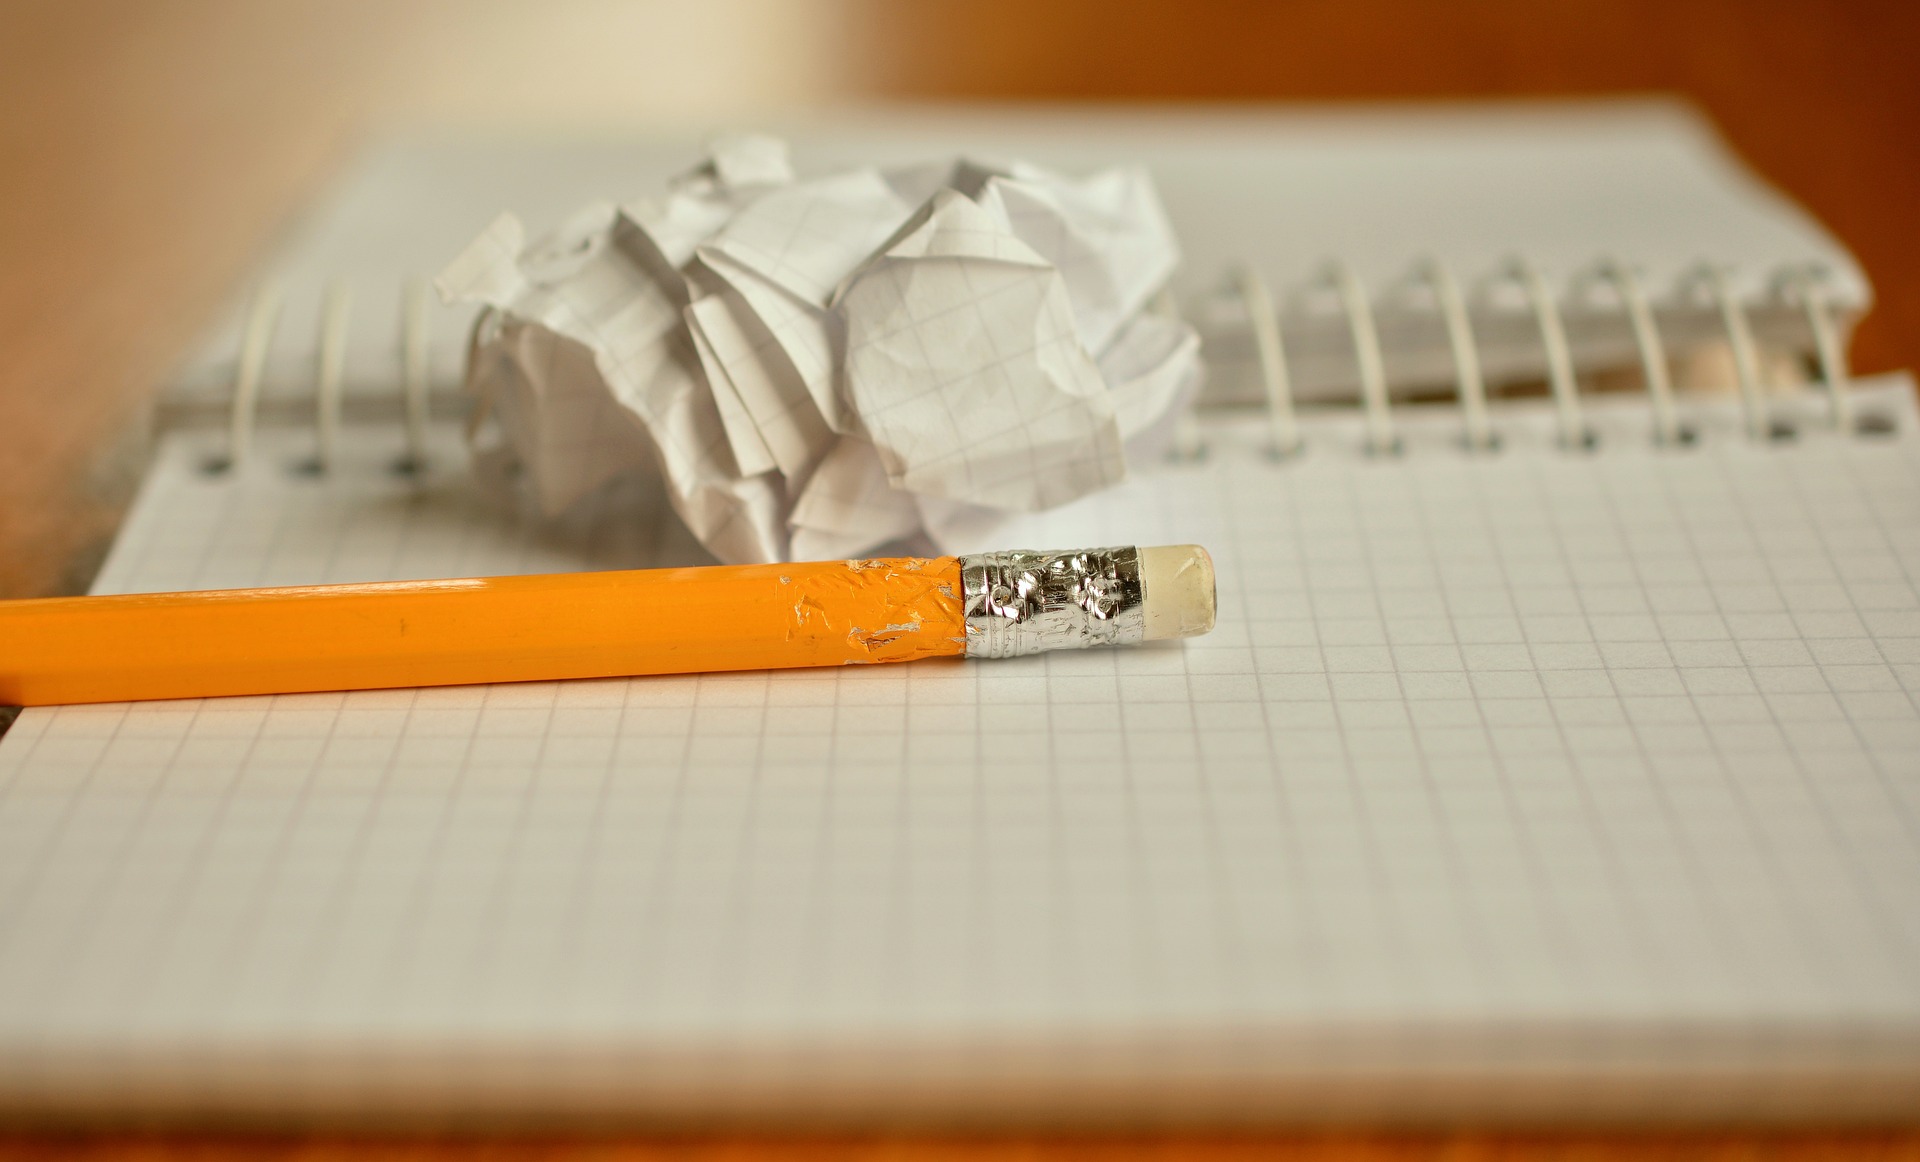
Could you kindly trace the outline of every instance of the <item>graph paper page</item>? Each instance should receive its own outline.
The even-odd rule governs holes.
[[[1877,439],[1835,436],[1810,421],[1792,444],[1748,443],[1734,407],[1693,405],[1702,435],[1690,451],[1652,450],[1640,406],[1593,404],[1597,454],[1559,452],[1546,409],[1503,404],[1501,454],[1468,457],[1452,410],[1402,414],[1403,456],[1366,458],[1356,416],[1308,420],[1305,456],[1273,464],[1258,419],[1207,421],[1207,454],[1029,522],[998,547],[1199,541],[1220,565],[1219,627],[1194,641],[996,661],[28,710],[0,744],[0,1081],[17,1089],[59,1060],[99,1071],[183,1045],[266,1057],[320,1044],[426,1054],[450,1077],[501,1045],[558,1068],[577,1053],[725,1046],[747,1058],[778,1047],[1059,1046],[1168,1034],[1228,1071],[1267,1036],[1448,1027],[1497,1058],[1514,1030],[1610,1026],[1670,1037],[1677,1030],[1876,1030],[1912,1057],[1920,1023],[1920,451],[1908,386],[1861,392],[1900,429]],[[451,449],[424,487],[388,471],[398,434],[372,428],[332,477],[289,472],[311,435],[269,432],[240,480],[203,473],[204,437],[171,435],[98,586],[104,592],[532,571],[689,559],[662,513],[612,501],[560,528],[529,527],[472,493]]]

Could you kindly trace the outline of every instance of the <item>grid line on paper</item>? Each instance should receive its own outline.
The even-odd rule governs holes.
[[[1393,505],[1377,506],[1361,490],[1366,486],[1381,487],[1383,471],[1391,468],[1384,462],[1373,462],[1348,475],[1345,502],[1355,530],[1353,545],[1358,584],[1348,592],[1355,605],[1347,612],[1360,614],[1360,625],[1366,625],[1366,611],[1374,616],[1385,641],[1386,616],[1382,596],[1382,573],[1375,555],[1375,525]],[[1379,878],[1379,893],[1387,905],[1389,917],[1388,945],[1395,977],[1394,989],[1415,996],[1427,983],[1406,970],[1416,954],[1404,938],[1412,914],[1421,909],[1406,898],[1405,890],[1385,865],[1384,854],[1389,848],[1376,828],[1376,813],[1363,804],[1358,807],[1367,835],[1367,849],[1379,862],[1374,865]],[[1400,674],[1392,665],[1389,645],[1378,693],[1393,692],[1388,698],[1348,698],[1336,687],[1334,694],[1335,714],[1344,722],[1363,706],[1399,711],[1389,722],[1406,717],[1405,735],[1412,735],[1410,716],[1405,716],[1406,698]],[[1457,907],[1462,902],[1444,821],[1430,813],[1421,826],[1440,834],[1431,866],[1435,881],[1449,884],[1448,901]],[[1415,746],[1409,773],[1415,783],[1430,785],[1427,754]],[[1348,784],[1357,801],[1367,793],[1364,781],[1356,777]],[[1406,787],[1396,782],[1390,792],[1394,799],[1406,798]],[[1387,725],[1384,730],[1402,732],[1398,726]]]
[[[385,797],[402,750],[397,738],[379,765],[370,808],[345,845],[336,873],[315,911],[320,919],[298,959],[298,966],[281,984],[286,996],[305,999],[315,994],[329,961],[323,933],[338,926],[356,873],[364,861],[371,821]],[[329,767],[324,749],[296,793],[293,809],[287,812],[285,825],[278,829],[272,851],[258,872],[254,905],[246,910],[232,937],[234,963],[245,967],[262,954],[255,937],[268,928],[271,903],[276,897],[275,887],[286,881],[302,807],[312,798]],[[398,731],[400,740],[408,736],[419,691],[404,691],[407,706]],[[231,1016],[249,1002],[242,987],[230,991],[224,1011]],[[326,740],[329,750],[337,744],[340,713],[335,712],[335,727]],[[243,984],[248,979],[244,969],[238,974]]]
[[[1881,537],[1891,547],[1896,540],[1881,514],[1878,490],[1862,484],[1850,463],[1847,468],[1852,485],[1867,501],[1863,509],[1872,520]],[[1903,822],[1909,838],[1920,851],[1920,807],[1889,793],[1890,805]],[[1920,558],[1920,553],[1896,551],[1893,555],[1911,594],[1920,594],[1920,574],[1909,561],[1910,557]],[[1911,684],[1899,683],[1909,702],[1920,718],[1920,695]],[[1790,472],[1785,475],[1793,484],[1802,504],[1810,508],[1799,472]],[[1910,466],[1903,484],[1909,492],[1920,491],[1920,474]],[[1878,755],[1874,755],[1875,765],[1883,781],[1894,775]],[[1884,663],[1893,664],[1882,641],[1874,639],[1875,652]],[[1864,748],[1868,743],[1856,720],[1854,727]],[[1915,648],[1915,657],[1920,659],[1920,648]],[[1920,541],[1910,533],[1908,538]],[[1914,645],[1910,637],[1907,644]]]
[[[1845,700],[1841,700],[1827,669],[1822,667],[1822,678],[1830,695],[1835,696],[1874,772],[1882,800],[1899,821],[1908,845],[1908,859],[1904,861],[1907,873],[1920,873],[1920,823],[1916,823],[1914,804],[1893,791],[1891,781],[1913,773],[1889,769],[1889,761],[1873,747],[1859,719]],[[1850,463],[1845,470],[1850,486],[1864,501],[1860,509],[1867,515],[1906,582],[1909,609],[1920,604],[1920,581],[1896,546],[1895,538],[1882,517],[1875,489],[1863,486]],[[1902,933],[1899,904],[1887,905],[1875,887],[1878,878],[1848,863],[1855,891],[1877,912],[1875,930],[1881,934]],[[1819,806],[1831,836],[1834,826],[1830,805],[1803,764],[1795,764],[1811,796]],[[1920,722],[1920,700],[1895,678],[1894,684],[1914,714],[1911,721]],[[1920,946],[1920,927],[1908,922],[1903,933],[1909,956]],[[1784,473],[1802,504],[1811,511],[1798,471]],[[1870,644],[1883,665],[1887,665],[1886,646],[1881,638],[1871,638]],[[1909,463],[1903,484],[1911,491],[1918,483]],[[1849,592],[1856,614],[1861,611]],[[1842,838],[1833,834],[1836,844]]]
[[[1462,633],[1460,597],[1446,587],[1449,630],[1460,647],[1463,685],[1473,707],[1474,721],[1486,740],[1490,771],[1499,789],[1501,807],[1507,818],[1516,822],[1525,818],[1525,810],[1514,786],[1511,762],[1500,749],[1500,731],[1512,724],[1494,721],[1491,696],[1478,679],[1480,661],[1475,655],[1476,647],[1488,644],[1488,639],[1520,637],[1519,616],[1512,578],[1508,572],[1484,482],[1475,481],[1472,494],[1473,531],[1485,535],[1483,552],[1491,578],[1478,578],[1482,603],[1476,616],[1491,622],[1507,621],[1516,627],[1511,633],[1499,629]],[[1525,892],[1526,910],[1541,939],[1546,954],[1533,951],[1558,979],[1565,978],[1566,936],[1552,908],[1543,906],[1538,893],[1530,889]],[[1515,845],[1529,873],[1528,885],[1545,882],[1545,871],[1530,829],[1514,828]],[[1532,950],[1514,947],[1509,932],[1506,965]],[[1485,600],[1491,592],[1498,600]]]
[[[1252,961],[1244,919],[1234,901],[1233,878],[1227,866],[1228,839],[1223,824],[1222,785],[1240,782],[1230,765],[1245,753],[1237,740],[1224,757],[1204,750],[1207,724],[1195,718],[1194,729],[1203,741],[1202,759],[1195,774],[1204,860],[1209,935],[1213,955],[1219,963],[1215,986],[1237,1006],[1253,1003],[1253,983],[1246,978],[1246,966]],[[1205,698],[1193,666],[1198,655],[1182,648],[1180,656],[1184,698],[1191,714],[1199,715],[1201,705],[1215,700]],[[1157,523],[1168,524],[1178,515],[1169,509],[1170,498],[1164,491],[1157,496]],[[1236,722],[1230,731],[1221,728],[1212,734],[1218,740],[1243,738],[1247,732],[1243,724]],[[1272,742],[1263,729],[1256,735],[1259,755],[1269,755]],[[1231,516],[1222,525],[1232,528]],[[1270,786],[1270,776],[1260,781]]]
[[[158,933],[152,967],[158,969],[173,962],[179,942],[198,926],[189,923],[189,907],[196,897],[196,889],[220,891],[225,885],[204,881],[212,859],[210,852],[223,821],[228,817],[239,786],[258,753],[268,716],[262,714],[247,739],[233,773],[221,781],[217,794],[217,802],[205,827],[193,838],[177,876],[154,910]],[[126,1009],[138,1014],[147,996],[163,986],[156,973],[134,981],[125,998]]]
[[[146,779],[132,818],[133,837],[112,847],[93,885],[57,892],[51,906],[65,913],[49,917],[53,938],[41,955],[42,972],[18,986],[23,994],[44,998],[50,993],[60,997],[70,992],[75,977],[69,970],[103,934],[99,926],[81,926],[82,920],[99,917],[129,873],[128,864],[144,826],[162,797],[165,776],[175,769],[205,709],[204,701],[192,703],[192,723],[161,761],[160,776]],[[42,849],[41,861],[50,861],[70,840],[71,830],[67,823],[76,813],[65,815],[53,839]],[[85,776],[82,794],[93,795],[99,773],[108,768],[103,760],[111,752],[104,746]],[[5,970],[18,947],[10,943],[0,951],[0,970]],[[125,713],[117,718],[112,738],[117,738]],[[32,917],[23,913],[15,922],[22,925]],[[62,869],[71,877],[77,869],[71,864]],[[118,789],[107,789],[106,797],[118,796]],[[36,890],[35,895],[44,901],[46,894]]]
[[[1607,866],[1607,879],[1623,921],[1623,934],[1637,949],[1629,964],[1642,978],[1643,986],[1658,943],[1649,933],[1644,901],[1624,873],[1628,862],[1620,853],[1617,836],[1596,822],[1592,828],[1595,844]],[[1548,698],[1548,705],[1561,747],[1568,756],[1572,783],[1586,817],[1596,821],[1595,789],[1578,755],[1560,699]],[[1564,526],[1556,524],[1549,532],[1558,562],[1571,577],[1575,569]],[[1623,706],[1617,689],[1596,644],[1595,653],[1601,667],[1590,672],[1602,674],[1606,702],[1617,709]],[[1558,926],[1557,939],[1563,957],[1570,957],[1571,940],[1556,914],[1549,909],[1543,916]],[[1587,640],[1598,642],[1590,610],[1583,605],[1580,618]],[[1537,669],[1540,661],[1533,634],[1526,633],[1530,663]],[[1604,512],[1618,534],[1618,509],[1609,505]],[[1512,584],[1502,564],[1502,580],[1511,601]],[[1530,853],[1537,869],[1541,857],[1536,849]]]
[[[1656,751],[1638,722],[1628,698],[1643,697],[1609,659],[1606,646],[1624,644],[1605,640],[1593,622],[1593,610],[1585,609],[1588,625],[1594,630],[1602,666],[1622,710],[1622,721],[1631,740],[1642,776],[1648,781],[1665,833],[1673,838],[1679,871],[1698,907],[1692,912],[1714,946],[1719,959],[1738,969],[1746,961],[1725,921],[1710,877],[1698,850],[1686,840],[1686,816],[1674,802]],[[1625,515],[1612,481],[1602,478],[1599,483],[1610,527],[1630,551],[1628,562],[1635,589],[1644,597],[1649,582],[1641,557],[1631,553],[1632,539],[1655,511],[1642,502],[1636,505],[1632,518]],[[1654,938],[1672,960],[1671,946],[1678,928],[1676,924]],[[1630,627],[1622,636],[1646,641],[1646,632]]]
[[[82,740],[95,743],[94,757],[79,771],[53,819],[42,828],[40,842],[20,845],[30,853],[19,865],[18,879],[6,884],[9,898],[4,913],[11,922],[0,925],[0,970],[6,968],[14,938],[27,909],[43,897],[42,885],[56,850],[63,843],[84,796],[93,795],[95,783],[103,765],[102,758],[119,742],[128,709],[109,710],[113,723],[102,736],[92,721],[85,725],[94,728],[80,732]],[[73,765],[65,761],[48,762],[42,746],[59,734],[45,715],[23,715],[29,722],[30,735],[17,727],[4,736],[9,755],[20,754],[18,761],[0,782],[0,810],[12,815],[21,805],[21,786],[28,781],[35,766],[40,766],[58,787],[59,781],[73,772]]]
[[[1324,639],[1318,629],[1321,613],[1311,560],[1303,553],[1301,595],[1306,616],[1316,625],[1313,635],[1320,673],[1327,676],[1327,702],[1338,743],[1342,788],[1349,806],[1359,819],[1359,847],[1367,888],[1363,896],[1370,921],[1379,927],[1382,908],[1391,917],[1395,912],[1395,902],[1387,889],[1388,879],[1373,831],[1357,786],[1360,773],[1354,758],[1349,732],[1341,713],[1339,693],[1332,688],[1332,671]],[[1288,496],[1293,528],[1302,529],[1302,515],[1296,494],[1290,488]],[[1406,964],[1405,949],[1389,947],[1385,963],[1396,969]],[[1351,492],[1343,498],[1348,502],[1348,525],[1352,524]],[[1397,930],[1390,920],[1384,926],[1389,933]]]
[[[1773,842],[1759,831],[1751,796],[1724,760],[1719,763],[1720,772],[1748,823],[1760,837],[1759,851],[1770,879],[1783,896],[1794,891],[1796,877]],[[1878,897],[1856,868],[1841,859],[1854,904],[1876,914],[1864,928],[1875,938],[1886,941],[1894,930],[1895,917],[1887,913]],[[1803,755],[1795,751],[1791,768],[1807,800],[1812,804],[1835,855],[1843,838],[1835,830],[1829,805],[1818,790],[1816,774],[1808,769]],[[1840,967],[1828,953],[1831,947],[1827,933],[1819,931],[1810,923],[1812,913],[1804,909],[1794,909],[1791,916],[1801,935],[1799,946],[1804,952],[1824,962],[1812,966],[1830,976]],[[1737,521],[1757,546],[1758,538],[1753,516],[1744,503],[1738,500],[1733,506]],[[1766,557],[1755,554],[1760,567],[1776,590],[1781,582],[1777,572]],[[1693,683],[1684,681],[1686,696],[1696,715],[1704,719]],[[1724,617],[1726,610],[1710,578],[1707,587],[1716,612]],[[1718,475],[1730,495],[1739,496],[1721,463]],[[1836,910],[1842,901],[1826,896],[1824,911]],[[1697,562],[1701,556],[1698,542],[1689,534],[1688,541]],[[1865,741],[1849,714],[1849,721],[1866,752]],[[1888,953],[1897,958],[1901,950],[1891,947]],[[1832,694],[1831,682],[1822,677]]]
[[[1452,895],[1460,901],[1463,935],[1471,955],[1470,969],[1479,977],[1482,989],[1495,990],[1502,974],[1501,957],[1496,954],[1500,917],[1488,911],[1485,885],[1474,882],[1473,861],[1449,813],[1443,809],[1439,774],[1429,750],[1426,730],[1413,713],[1416,704],[1404,675],[1394,673],[1395,695],[1409,709],[1408,722],[1419,745],[1419,767],[1424,798],[1444,838],[1446,871]],[[1436,514],[1431,491],[1408,497],[1410,507],[1420,515],[1416,535],[1424,563],[1431,571],[1434,598],[1446,626],[1444,647],[1453,652],[1445,661],[1461,667],[1457,672],[1468,695],[1474,694],[1460,654],[1460,632],[1455,616],[1456,604],[1449,596],[1433,526]],[[1502,759],[1495,752],[1486,718],[1476,699],[1472,701],[1477,741],[1484,741],[1494,777],[1505,788],[1507,776]],[[1400,650],[1384,601],[1376,601],[1388,649]],[[1484,502],[1455,510],[1472,514],[1475,528],[1486,524]],[[1454,493],[1448,488],[1441,495],[1451,497]]]
[[[395,927],[392,942],[372,956],[379,987],[373,998],[375,1010],[391,1007],[392,999],[399,996],[423,936],[427,907],[433,896],[433,880],[445,865],[449,835],[456,825],[456,817],[451,809],[436,813],[430,823],[417,875],[386,885],[400,893],[400,923]],[[472,777],[471,758],[480,739],[477,730],[469,733],[461,745],[461,760],[455,767],[447,807],[453,807]],[[315,946],[328,948],[328,956],[338,958],[339,950],[319,932]],[[493,688],[479,688],[482,712]],[[363,858],[366,848],[358,848]]]
[[[1276,748],[1281,728],[1272,715],[1269,698],[1260,697],[1258,703],[1268,768],[1259,779],[1279,835],[1283,864],[1293,882],[1306,882],[1301,838],[1286,799]],[[1327,924],[1310,897],[1304,910],[1307,930],[1301,935],[1297,925],[1289,924],[1277,935],[1280,943],[1297,948],[1305,971],[1302,980],[1303,991],[1316,998],[1326,996],[1330,988],[1325,951],[1317,935]],[[1255,600],[1247,585],[1228,589],[1224,595],[1231,606],[1223,605],[1218,618],[1225,626],[1216,626],[1216,633],[1236,633],[1251,658],[1251,640],[1245,630],[1255,610]],[[1251,564],[1239,552],[1245,540],[1240,504],[1227,504],[1229,538],[1221,554],[1216,555],[1216,566],[1230,576],[1246,577]],[[1244,904],[1235,909],[1243,929],[1250,930],[1256,922]],[[1228,495],[1237,499],[1241,491],[1229,488]],[[1259,691],[1261,678],[1257,673],[1252,676]]]

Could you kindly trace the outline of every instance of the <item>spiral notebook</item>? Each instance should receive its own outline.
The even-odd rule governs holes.
[[[28,710],[0,743],[0,1101],[10,1112],[387,1119],[726,1118],[1264,1122],[1366,1118],[1841,1119],[1909,1115],[1920,1084],[1920,422],[1906,377],[1852,381],[1813,344],[1792,353],[1809,382],[1783,391],[1761,381],[1779,341],[1748,314],[1781,286],[1813,337],[1865,301],[1830,242],[1803,232],[1804,249],[1759,255],[1763,273],[1825,264],[1830,282],[1689,276],[1721,321],[1737,391],[1698,392],[1686,378],[1602,393],[1522,266],[1493,267],[1521,295],[1480,305],[1534,329],[1545,394],[1474,402],[1475,349],[1445,347],[1457,398],[1406,404],[1351,292],[1365,265],[1325,268],[1356,403],[1293,409],[1289,328],[1274,342],[1249,310],[1257,408],[1203,410],[1172,462],[996,537],[1007,543],[1203,542],[1220,564],[1220,628],[1188,644],[1003,661]],[[309,425],[261,423],[238,466],[222,425],[171,430],[95,589],[102,592],[597,568],[698,559],[643,485],[611,490],[557,523],[533,523],[473,486],[452,423],[346,415],[319,473]],[[1632,360],[1656,339],[1637,326],[1629,282],[1610,281]]]

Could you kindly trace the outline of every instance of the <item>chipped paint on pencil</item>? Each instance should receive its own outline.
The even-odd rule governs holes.
[[[780,579],[794,591],[789,641],[803,636],[836,635],[844,647],[844,656],[823,662],[858,663],[887,662],[961,654],[965,647],[965,627],[957,599],[960,565],[956,557],[855,559],[804,567],[804,572]]]

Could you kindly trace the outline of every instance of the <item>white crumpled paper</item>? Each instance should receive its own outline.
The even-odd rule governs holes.
[[[1185,323],[1146,310],[1178,261],[1177,245],[1146,171],[1123,167],[1080,179],[1017,163],[1000,167],[967,161],[893,171],[865,168],[800,182],[779,140],[747,136],[716,142],[706,163],[672,183],[664,199],[593,205],[532,247],[512,214],[499,216],[438,278],[445,299],[483,304],[468,362],[468,386],[479,398],[476,451],[493,469],[517,462],[544,511],[558,513],[615,477],[654,463],[682,520],[716,557],[734,563],[855,556],[897,540],[940,548],[979,535],[1003,515],[1054,507],[1120,481],[1199,385],[1198,337]]]

